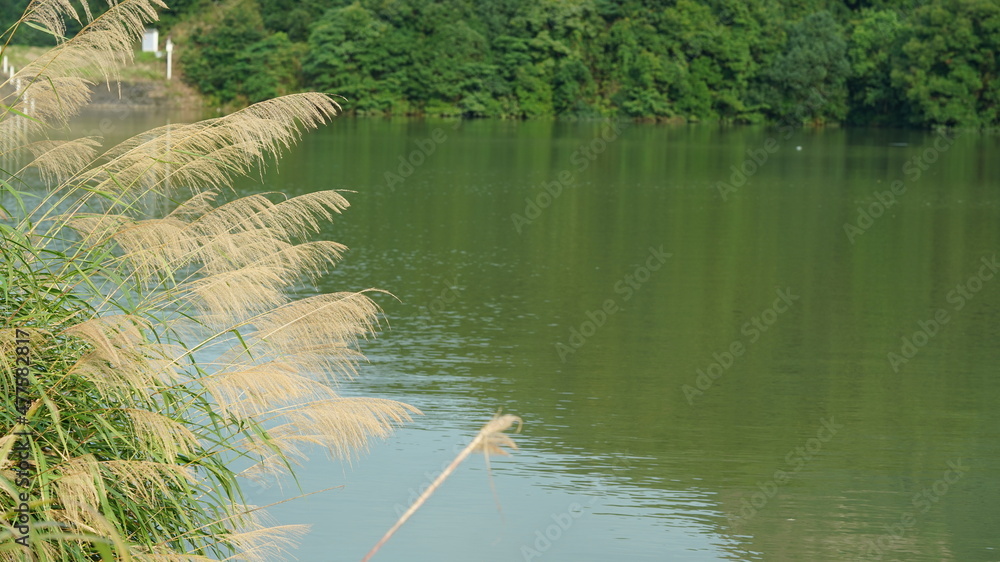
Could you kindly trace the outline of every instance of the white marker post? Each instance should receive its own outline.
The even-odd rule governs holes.
[[[8,56],[5,55],[2,60],[2,69],[3,73],[7,73],[8,67],[9,67]]]
[[[165,44],[167,63],[166,77],[169,82],[172,78],[172,58],[173,44],[170,38],[168,37]]]

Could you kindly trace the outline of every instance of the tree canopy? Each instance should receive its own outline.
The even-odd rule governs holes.
[[[495,0],[480,2],[461,0],[174,0],[163,25],[181,30],[178,46],[186,79],[218,103],[239,105],[289,92],[316,89],[346,97],[346,110],[362,114],[412,114],[515,118],[612,116],[683,121],[842,123],[927,127],[936,126],[995,127],[1000,125],[998,61],[1000,42],[1000,0],[672,0]],[[26,0],[0,11],[5,21]]]

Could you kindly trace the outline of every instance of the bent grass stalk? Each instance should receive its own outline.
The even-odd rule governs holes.
[[[513,415],[497,415],[481,429],[473,439],[452,461],[432,483],[399,518],[396,522],[364,557],[361,562],[368,562],[376,553],[398,530],[430,497],[471,453],[482,450],[488,461],[489,453],[508,454],[502,449],[503,445],[517,450],[517,444],[504,432],[516,423],[520,432],[522,422],[521,418]]]

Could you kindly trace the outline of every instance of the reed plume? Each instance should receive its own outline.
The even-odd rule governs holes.
[[[339,192],[320,191],[291,198],[273,192],[237,197],[231,189],[234,178],[249,175],[340,111],[327,94],[303,93],[265,101],[224,117],[153,129],[109,148],[96,137],[65,140],[67,121],[89,101],[93,76],[112,82],[146,23],[155,19],[160,0],[118,0],[97,17],[84,1],[32,0],[20,21],[4,34],[4,46],[23,24],[43,28],[60,43],[1,85],[4,107],[0,113],[0,153],[10,165],[0,189],[3,267],[0,273],[0,371],[3,383],[0,414],[0,560],[20,560],[28,552],[37,560],[280,560],[305,530],[302,526],[275,526],[258,507],[244,505],[242,478],[269,479],[293,469],[314,446],[324,448],[332,458],[348,458],[417,413],[411,406],[386,399],[338,396],[333,383],[357,374],[360,341],[375,334],[381,312],[367,291],[295,297],[292,291],[305,279],[320,279],[346,250],[340,243],[312,239],[349,204]],[[22,494],[29,496],[30,541],[25,551],[15,524]],[[10,456],[25,442],[30,443],[26,471]],[[80,22],[82,31],[65,39],[67,18]],[[30,396],[21,413],[12,398],[20,391]],[[245,466],[238,474],[231,466],[236,458]],[[13,359],[26,356],[30,369]]]

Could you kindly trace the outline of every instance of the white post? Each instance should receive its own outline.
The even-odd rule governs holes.
[[[172,58],[173,44],[169,36],[166,40],[165,48],[166,52],[167,64],[166,77],[169,82],[172,78]]]
[[[4,55],[2,62],[2,67],[3,73],[6,73],[9,65],[8,60],[8,56]]]

